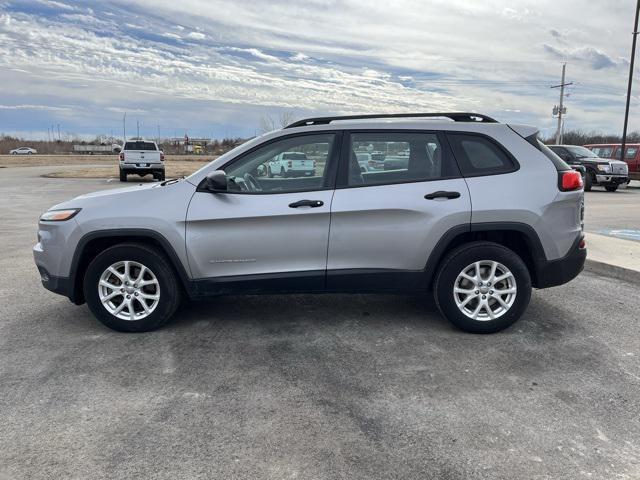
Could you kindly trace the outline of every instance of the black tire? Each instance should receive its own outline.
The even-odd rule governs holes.
[[[165,172],[162,172],[157,175],[157,179],[160,181],[165,181]]]
[[[119,176],[120,182],[127,182],[127,173],[120,169]]]
[[[610,192],[614,192],[618,189],[618,185],[608,185],[606,186],[605,187],[606,191]]]
[[[592,172],[588,171],[587,171],[584,178],[584,191],[587,192],[591,191],[593,183],[595,183],[595,179]]]
[[[437,306],[443,315],[457,327],[464,331],[472,333],[492,333],[500,331],[508,327],[518,320],[524,312],[530,300],[532,286],[530,274],[524,262],[515,252],[501,245],[491,242],[479,241],[466,244],[451,251],[441,263],[436,276],[434,287],[434,295]],[[466,316],[458,307],[455,300],[453,290],[456,280],[465,267],[482,260],[489,260],[498,262],[510,270],[514,277],[517,290],[516,296],[513,304],[505,313],[493,320],[475,320]]]
[[[101,323],[114,330],[124,332],[145,332],[159,328],[169,320],[179,305],[180,301],[180,290],[175,273],[163,254],[156,249],[138,244],[129,243],[116,245],[105,250],[92,260],[88,267],[83,280],[84,293],[87,304],[94,315]],[[142,319],[130,321],[121,319],[111,314],[103,305],[99,298],[98,287],[100,277],[107,268],[117,262],[124,260],[130,260],[138,262],[147,267],[154,273],[158,281],[160,289],[160,298],[156,307],[148,316]]]

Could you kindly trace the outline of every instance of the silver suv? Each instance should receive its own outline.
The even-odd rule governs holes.
[[[506,328],[520,317],[528,305],[532,287],[543,288],[567,283],[582,270],[586,255],[582,226],[583,192],[581,176],[539,141],[536,128],[499,123],[486,116],[473,113],[433,113],[425,114],[369,115],[307,119],[254,139],[225,154],[187,178],[87,194],[56,206],[41,216],[34,256],[44,286],[78,304],[86,302],[96,317],[107,326],[120,331],[147,331],[165,324],[184,298],[243,293],[346,292],[352,293],[433,292],[440,311],[456,326],[468,332],[490,333]],[[314,176],[270,177],[268,166],[284,152],[300,152],[315,163]],[[390,160],[383,169],[362,170],[356,152],[378,152]]]

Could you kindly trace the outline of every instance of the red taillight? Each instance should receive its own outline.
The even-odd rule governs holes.
[[[584,238],[582,238],[579,243],[579,248],[582,249],[586,248],[586,242]]]
[[[162,161],[166,160],[165,159],[164,153],[161,153],[160,156],[160,160]]]
[[[124,161],[124,153],[120,153],[119,157],[120,161]]]
[[[583,183],[581,174],[577,171],[572,170],[570,171],[565,171],[559,172],[561,177],[560,182],[560,190],[565,191],[572,191],[581,189],[583,187]]]

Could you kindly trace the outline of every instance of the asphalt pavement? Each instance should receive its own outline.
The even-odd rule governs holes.
[[[172,322],[160,331],[138,335],[112,332],[96,321],[87,309],[42,289],[31,255],[38,215],[55,203],[81,193],[121,185],[100,180],[40,179],[45,168],[0,169],[0,439],[0,479],[117,478],[349,479],[640,478],[640,297],[634,284],[586,273],[565,286],[534,292],[527,313],[511,329],[485,337],[458,332],[441,318],[429,296],[359,295],[234,296],[183,305]],[[593,216],[597,200],[617,194],[589,192],[586,210]]]

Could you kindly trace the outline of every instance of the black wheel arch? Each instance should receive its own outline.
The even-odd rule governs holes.
[[[537,288],[540,284],[540,272],[542,268],[548,261],[539,237],[533,228],[527,224],[514,222],[488,222],[486,223],[475,223],[457,226],[450,229],[443,235],[430,254],[425,269],[428,275],[428,287],[432,290],[435,275],[448,252],[464,244],[476,241],[491,241],[507,247],[519,255],[529,270],[533,286]]]
[[[91,232],[83,236],[79,241],[73,256],[70,271],[69,280],[71,287],[70,298],[72,302],[79,305],[85,302],[82,284],[85,272],[89,264],[98,253],[112,246],[123,243],[137,243],[154,247],[166,256],[178,279],[178,282],[189,296],[191,289],[188,275],[183,265],[173,247],[165,237],[156,231],[145,229],[112,229]]]

